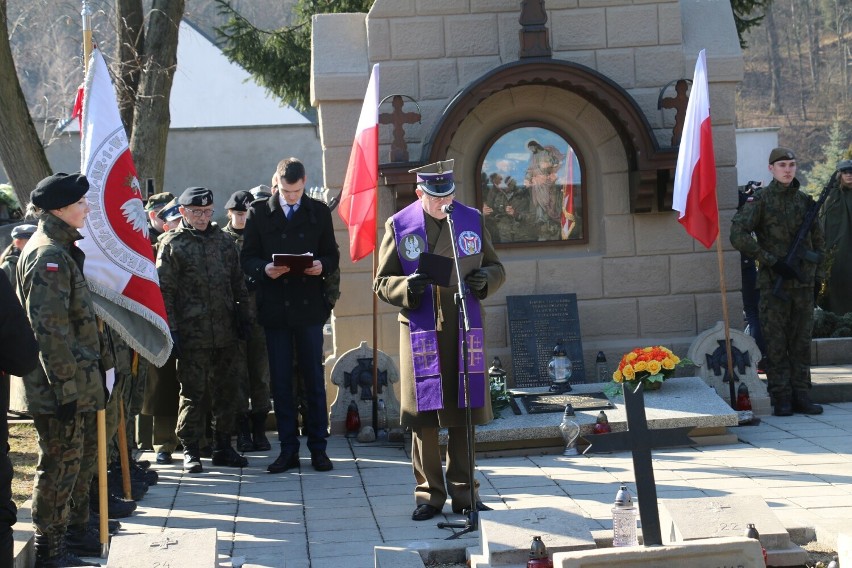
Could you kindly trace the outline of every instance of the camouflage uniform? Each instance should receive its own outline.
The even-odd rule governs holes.
[[[777,275],[771,266],[784,259],[813,200],[799,189],[800,183],[795,179],[787,188],[774,180],[767,186],[756,191],[733,217],[730,235],[731,244],[746,256],[757,260],[760,266],[757,285],[760,289],[759,318],[767,350],[765,367],[769,392],[774,400],[792,395],[798,390],[810,390],[810,346],[814,307],[813,288],[818,268],[817,264],[803,262],[801,266],[804,283],[795,279],[783,280],[783,291],[789,296],[788,300],[778,298],[772,292]],[[823,234],[818,223],[814,223],[805,244],[808,249],[821,252],[824,246]]]
[[[184,219],[178,228],[160,237],[157,264],[159,277],[171,330],[179,337],[177,375],[181,388],[177,434],[185,448],[190,444],[196,445],[204,436],[206,411],[212,406],[216,432],[231,433],[235,430],[235,417],[246,405],[240,394],[240,377],[232,375],[234,351],[232,347],[238,340],[238,321],[251,321],[248,309],[248,295],[240,268],[238,250],[231,239],[213,222],[203,231],[194,230]]]
[[[252,317],[253,322],[250,335],[237,343],[238,353],[235,359],[235,365],[242,365],[248,369],[247,382],[242,385],[244,392],[244,398],[251,400],[252,414],[266,416],[271,408],[269,377],[269,363],[267,351],[265,334],[262,326]],[[245,275],[245,279],[249,295],[248,309],[253,315],[256,310],[256,301],[254,277]],[[239,251],[242,247],[243,236],[241,230],[237,231],[229,224],[222,230],[234,240]]]
[[[81,460],[88,460],[90,449],[83,447],[84,429],[94,422],[94,411],[104,408],[104,387],[102,369],[112,367],[112,361],[100,341],[93,304],[83,273],[84,253],[73,243],[81,237],[78,231],[51,214],[47,214],[39,223],[39,228],[22,251],[17,270],[18,284],[17,293],[28,315],[40,348],[41,368],[23,377],[25,404],[38,432],[39,458],[34,484],[32,512],[33,523],[38,534],[47,536],[50,549],[58,549],[69,519],[69,504],[81,467]],[[66,422],[53,417],[59,406],[76,400],[77,410],[76,416]],[[84,499],[82,487],[74,499]],[[87,487],[85,501],[79,508],[88,508]]]
[[[493,213],[485,219],[491,223],[486,223],[487,227],[496,229],[496,236],[494,242],[503,243],[536,241],[538,237],[534,220],[530,212],[530,200],[529,191],[525,188],[518,188],[513,180],[511,180],[508,188],[494,188],[490,194]],[[506,208],[512,206],[515,215],[506,214]]]
[[[16,266],[21,252],[15,247],[14,243],[8,244],[8,246],[0,256],[0,270],[2,270],[6,273],[13,290],[16,288]]]

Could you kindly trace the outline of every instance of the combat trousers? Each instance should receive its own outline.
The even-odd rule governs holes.
[[[83,428],[84,418],[82,413],[77,413],[74,418],[67,421],[60,421],[50,414],[33,414],[33,423],[38,435],[39,454],[34,483],[32,506],[32,522],[37,533],[46,536],[52,541],[63,537],[67,529],[71,497],[80,470],[83,438]]]
[[[89,497],[92,481],[96,474],[97,470],[98,442],[97,429],[97,413],[93,411],[78,414],[82,417],[81,423],[82,433],[82,445],[79,471],[71,495],[71,506],[68,519],[68,525],[78,527],[87,525],[89,518]]]
[[[200,443],[205,436],[205,430],[207,411],[212,410],[215,431],[223,433],[233,433],[236,428],[236,416],[245,406],[245,402],[242,398],[239,384],[242,379],[231,374],[234,354],[232,349],[196,349],[182,348],[182,356],[177,363],[177,376],[180,387],[179,411],[176,434],[185,448],[190,444]]]
[[[412,427],[412,465],[416,483],[415,494],[416,505],[428,504],[441,510],[448,497],[452,500],[455,509],[470,507],[469,485],[471,477],[469,469],[466,433],[466,427],[448,427],[448,444],[446,458],[446,484],[445,484],[438,438],[439,429],[435,427]],[[478,494],[479,482],[475,480],[475,498],[479,500]]]
[[[105,414],[107,449],[107,462],[112,463],[118,460],[118,443],[117,436],[120,418],[119,409],[119,404],[125,395],[124,391],[128,388],[129,382],[126,376],[121,373],[116,373],[116,380],[105,407]]]
[[[132,448],[135,441],[144,440],[149,444],[152,437],[150,430],[140,432],[137,436],[136,423],[136,418],[140,413],[143,405],[144,395],[147,379],[147,372],[148,364],[137,355],[137,368],[135,376],[132,375],[128,378],[129,384],[124,393],[125,407],[125,425],[128,443]]]
[[[254,324],[251,336],[245,343],[248,374],[248,397],[251,402],[251,413],[268,413],[271,408],[270,379],[270,374],[265,332],[260,324]]]
[[[774,295],[771,289],[761,288],[759,307],[761,328],[766,345],[765,364],[768,391],[771,396],[792,396],[793,390],[810,389],[810,348],[813,323],[813,287],[785,288],[790,299],[784,300]]]
[[[173,453],[179,444],[179,441],[176,435],[177,421],[177,416],[153,416],[153,442],[156,452],[162,452]]]

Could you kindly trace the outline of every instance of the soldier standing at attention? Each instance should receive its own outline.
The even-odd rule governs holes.
[[[36,566],[46,568],[57,566],[91,566],[66,549],[66,530],[72,539],[85,539],[87,526],[68,527],[73,492],[83,462],[88,461],[87,455],[98,448],[84,448],[85,430],[95,426],[95,411],[104,408],[104,370],[113,367],[111,359],[100,339],[92,299],[84,277],[83,267],[85,255],[74,243],[82,237],[77,230],[84,226],[89,207],[85,198],[89,185],[85,175],[57,173],[40,181],[31,194],[31,210],[39,218],[38,229],[23,249],[17,268],[18,296],[25,309],[39,345],[41,367],[24,377],[25,404],[38,433],[39,455],[34,483],[32,517],[35,530]],[[79,521],[87,523],[88,495],[74,492],[73,496],[81,501],[73,505],[80,510]],[[85,482],[82,493],[89,487]]]
[[[29,239],[37,229],[36,225],[28,224],[22,224],[13,228],[11,232],[12,243],[0,255],[0,267],[6,274],[13,290],[16,288],[16,267],[21,252]]]
[[[239,321],[250,322],[250,315],[247,310],[248,295],[239,264],[238,252],[233,242],[211,219],[214,213],[213,194],[208,188],[192,187],[184,191],[178,199],[182,219],[178,227],[164,234],[159,240],[157,267],[177,358],[177,378],[180,385],[180,396],[177,435],[184,448],[184,470],[190,473],[202,472],[199,441],[204,437],[206,414],[213,407],[215,444],[212,459],[216,466],[243,467],[249,463],[233,449],[230,439],[236,428],[236,416],[243,408],[246,401],[241,401],[239,383],[242,379],[232,376],[233,343],[237,341]],[[238,318],[237,309],[243,313]]]
[[[784,261],[809,207],[813,204],[813,199],[800,190],[800,184],[796,177],[796,159],[793,150],[780,147],[772,150],[769,157],[769,170],[774,179],[764,188],[759,188],[746,201],[732,219],[730,239],[734,247],[760,264],[758,275],[760,324],[766,346],[765,367],[769,392],[776,416],[789,416],[794,412],[806,414],[821,414],[824,408],[810,399],[810,347],[813,322],[814,288],[818,264],[805,262],[800,265],[804,282],[799,280],[794,269]],[[807,249],[822,253],[825,241],[819,223],[814,222],[805,245]],[[779,277],[783,279],[783,298],[773,294],[774,281]]]
[[[241,452],[254,451],[267,451],[271,449],[271,445],[265,434],[265,422],[271,408],[269,381],[269,364],[264,330],[260,324],[254,319],[250,334],[242,338],[238,343],[238,354],[234,363],[248,369],[248,381],[243,387],[251,404],[251,411],[238,417],[237,448]],[[243,231],[245,227],[248,207],[255,199],[249,191],[242,190],[232,194],[225,206],[229,221],[223,231],[234,239],[238,249],[242,249]],[[257,283],[254,277],[246,275],[246,285],[250,295],[249,308],[253,314],[256,310],[256,293]]]
[[[460,257],[482,253],[481,267],[463,276],[469,291],[465,298],[471,326],[468,338],[484,346],[483,316],[480,301],[495,293],[505,280],[505,271],[497,255],[479,212],[460,203],[453,204],[455,187],[452,169],[454,161],[448,160],[410,170],[417,173],[416,201],[387,220],[380,248],[374,291],[380,299],[399,309],[401,409],[401,424],[412,428],[412,464],[416,485],[414,492],[416,507],[412,514],[413,521],[425,521],[440,513],[447,498],[452,499],[452,509],[456,514],[475,507],[477,511],[491,510],[477,498],[471,504],[470,483],[476,483],[474,473],[470,471],[460,359],[459,308],[453,300],[458,287],[437,286],[429,275],[418,271],[421,252],[428,252],[452,258],[454,246]],[[485,424],[493,418],[483,357],[478,358],[471,357],[469,368],[471,413],[474,424]],[[442,426],[448,429],[446,482],[443,471],[437,433]],[[452,214],[457,233],[454,244],[443,206],[454,206]],[[437,360],[423,351],[437,353]]]

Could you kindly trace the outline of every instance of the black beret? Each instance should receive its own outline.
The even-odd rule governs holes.
[[[75,203],[85,195],[89,188],[88,178],[79,173],[70,174],[62,173],[57,173],[41,180],[32,192],[30,197],[33,204],[43,210],[56,210]]]
[[[225,210],[246,211],[254,199],[254,196],[248,190],[241,190],[232,194],[225,205]]]
[[[837,166],[837,170],[841,171],[842,172],[847,172],[852,171],[852,160],[846,159],[848,160],[843,160],[838,163]]]
[[[178,199],[178,204],[184,206],[207,206],[213,204],[213,194],[211,190],[203,187],[190,187],[185,190]]]
[[[145,210],[150,211],[156,208],[165,206],[168,203],[174,199],[174,195],[168,192],[164,192],[149,196],[145,205]]]

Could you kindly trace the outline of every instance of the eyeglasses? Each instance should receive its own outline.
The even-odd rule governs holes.
[[[186,211],[193,217],[198,219],[203,218],[212,218],[214,213],[213,209],[195,209],[185,208],[185,212]]]
[[[424,192],[424,193],[430,200],[435,201],[440,201],[448,199],[453,199],[454,197],[454,193],[442,196],[434,196]]]

